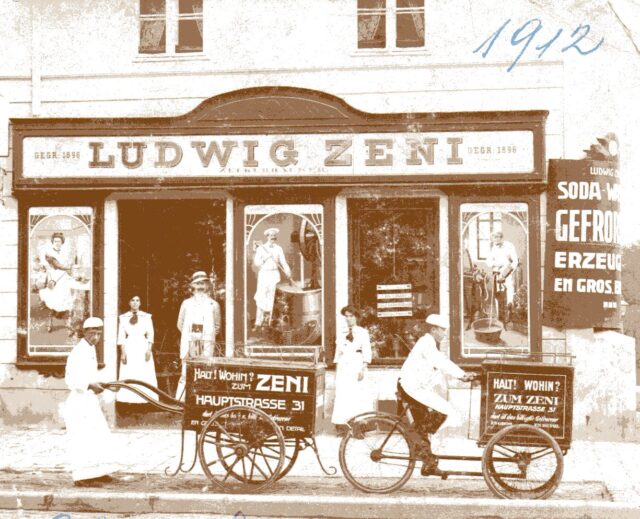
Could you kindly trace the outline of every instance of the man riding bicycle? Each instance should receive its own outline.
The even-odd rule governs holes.
[[[475,375],[466,373],[439,350],[439,345],[446,336],[449,326],[448,320],[440,314],[431,314],[425,319],[430,329],[417,342],[402,366],[398,383],[398,390],[402,399],[408,404],[415,425],[410,430],[410,438],[416,449],[416,454],[423,462],[421,475],[443,475],[438,468],[438,460],[432,453],[429,435],[435,433],[453,410],[449,402],[436,393],[438,382],[438,370],[463,381],[473,380]]]

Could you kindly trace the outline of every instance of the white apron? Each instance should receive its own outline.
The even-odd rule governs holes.
[[[145,361],[145,355],[154,340],[154,332],[151,314],[141,311],[137,311],[138,321],[135,325],[129,322],[134,313],[130,311],[119,317],[118,343],[126,354],[127,364],[120,363],[119,380],[136,379],[157,387],[157,380],[153,356]],[[144,399],[132,392],[122,388],[116,395],[116,401],[130,403],[147,403]],[[158,400],[157,394],[152,391],[139,387],[151,399]]]
[[[255,266],[258,270],[256,291],[254,297],[258,311],[265,313],[271,313],[273,309],[277,284],[281,281],[281,277],[279,269],[281,268],[287,276],[291,277],[291,271],[284,255],[283,249],[277,244],[265,244],[258,247],[255,252],[253,261]]]
[[[337,364],[336,373],[336,383],[334,407],[331,420],[334,425],[345,424],[354,416],[373,410],[373,403],[374,397],[368,382],[368,377],[366,371],[363,380],[359,381],[358,376],[365,362],[371,363],[371,351],[369,335],[367,330],[356,325],[352,330],[354,340],[351,342],[346,339],[346,331],[340,334],[336,349],[334,360]]]
[[[213,356],[215,345],[215,340],[221,325],[220,307],[217,301],[206,294],[195,294],[182,302],[178,318],[177,326],[181,333],[180,346],[180,356],[182,363],[181,373],[176,392],[176,399],[184,400],[184,396],[186,381],[186,358],[201,355],[207,357]],[[192,325],[200,325],[202,332],[192,332]],[[199,345],[201,351],[194,351],[193,345]]]
[[[98,374],[95,348],[83,339],[74,348],[68,357],[65,374],[65,381],[70,390],[69,395],[63,407],[63,416],[66,426],[67,448],[72,477],[74,481],[99,477],[106,475],[116,470],[116,466],[109,461],[113,451],[110,430],[101,408],[97,395],[88,389],[88,385],[98,381]]]

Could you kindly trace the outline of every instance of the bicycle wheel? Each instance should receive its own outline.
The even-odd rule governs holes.
[[[339,457],[340,465],[346,478],[355,488],[368,493],[386,493],[394,491],[402,487],[410,478],[415,466],[415,459],[413,455],[413,447],[409,439],[404,425],[395,418],[381,415],[375,415],[353,420],[352,429],[343,439],[340,446]]]
[[[500,430],[490,439],[484,450],[482,460],[482,470],[485,481],[492,492],[498,497],[512,499],[544,499],[551,495],[559,485],[563,470],[563,455],[555,439],[544,430],[530,425],[513,425]]]
[[[234,406],[219,411],[213,415],[205,425],[200,433],[197,447],[201,465],[206,477],[220,489],[226,492],[233,493],[248,491],[252,492],[264,490],[277,480],[285,460],[285,447],[284,438],[278,425],[263,411],[242,406]]]

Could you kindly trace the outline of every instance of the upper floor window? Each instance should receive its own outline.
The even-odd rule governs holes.
[[[424,47],[425,41],[425,19],[424,0],[358,0],[358,49],[414,48]]]
[[[203,0],[140,0],[140,31],[139,54],[173,54],[199,52],[203,51]]]

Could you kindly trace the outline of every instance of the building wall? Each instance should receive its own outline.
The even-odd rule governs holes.
[[[0,77],[0,164],[3,186],[0,208],[0,325],[0,422],[10,425],[16,422],[60,424],[52,410],[64,394],[62,381],[16,369],[17,267],[17,201],[11,196],[12,164],[7,117],[139,117],[180,115],[212,96],[250,86],[283,85],[309,88],[337,95],[356,108],[368,112],[434,112],[547,109],[546,158],[576,158],[598,136],[612,130],[624,135],[631,124],[617,115],[624,111],[622,86],[610,79],[628,71],[628,43],[618,32],[607,33],[607,47],[587,58],[551,48],[540,60],[530,50],[512,72],[505,71],[520,49],[507,44],[513,29],[534,16],[543,20],[547,36],[560,26],[569,31],[585,19],[579,9],[554,12],[523,1],[513,5],[511,32],[506,31],[485,60],[472,51],[506,20],[504,11],[476,1],[428,2],[426,21],[427,43],[424,50],[405,52],[358,51],[356,47],[355,3],[332,0],[271,1],[223,0],[204,4],[204,55],[194,58],[137,55],[137,2],[130,0],[54,3],[41,0],[2,3],[0,19],[6,20],[2,41],[4,49]],[[609,423],[619,436],[624,428],[616,421],[631,409],[617,386],[606,382],[611,378],[627,387],[636,383],[629,374],[603,378],[597,390],[578,376],[576,397],[600,407],[604,392],[609,402],[599,411],[582,406],[576,425],[583,435],[595,434],[590,417],[598,413],[600,428]],[[543,351],[579,354],[581,360],[590,359],[594,349],[633,365],[633,354],[622,336],[582,334],[543,329]],[[117,259],[112,233],[118,222],[114,202],[105,206],[108,261]],[[395,373],[391,370],[374,370],[381,401],[393,398]],[[594,29],[611,26],[611,13],[594,9],[590,14]],[[116,295],[105,292],[105,311],[115,317]],[[459,392],[455,387],[451,397],[464,408]],[[545,204],[542,196],[541,227],[545,226]],[[622,140],[622,154],[631,147]],[[105,279],[105,287],[114,286],[114,280]],[[595,35],[585,43],[592,45],[598,40]]]

